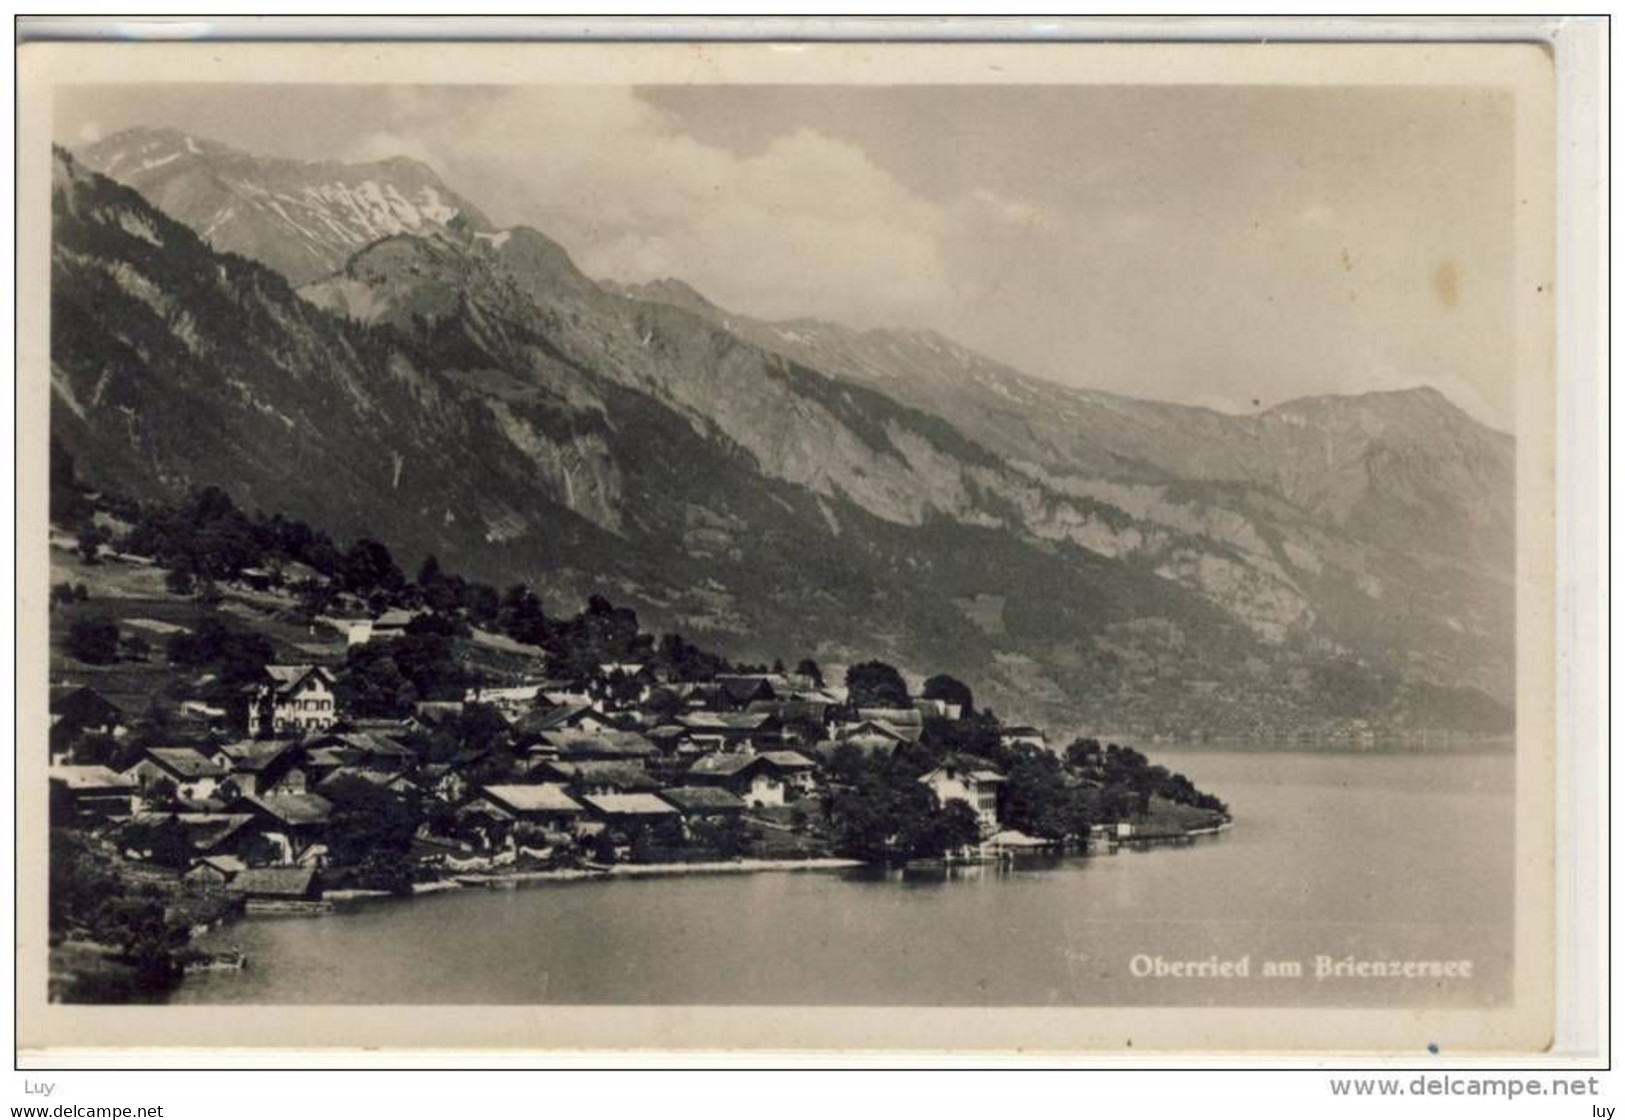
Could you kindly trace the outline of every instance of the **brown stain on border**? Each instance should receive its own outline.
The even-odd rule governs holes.
[[[1436,267],[1432,276],[1432,284],[1436,298],[1441,306],[1447,310],[1455,307],[1460,299],[1460,281],[1455,263],[1450,260],[1444,260]]]

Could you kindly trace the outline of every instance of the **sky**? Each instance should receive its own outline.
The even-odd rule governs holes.
[[[675,275],[729,309],[769,319],[817,316],[859,327],[931,327],[1023,371],[1071,385],[1242,412],[1307,395],[1432,385],[1487,424],[1513,429],[1513,141],[1511,97],[1496,91],[1450,88],[756,86],[546,87],[146,85],[57,88],[55,138],[71,148],[135,125],[175,127],[264,155],[349,161],[403,155],[422,159],[498,225],[530,224],[559,240],[591,276],[635,282]]]

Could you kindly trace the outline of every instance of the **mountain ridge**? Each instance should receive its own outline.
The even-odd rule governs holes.
[[[364,377],[393,376],[412,392],[386,394],[374,406],[419,435],[431,470],[468,477],[417,481],[415,460],[398,467],[376,502],[453,493],[403,518],[407,539],[475,556],[475,564],[574,593],[600,577],[697,632],[889,654],[922,665],[992,675],[992,692],[1036,717],[1094,707],[1096,719],[1216,732],[1246,728],[1248,718],[1300,727],[1317,720],[1314,665],[1344,660],[1389,683],[1386,718],[1416,721],[1396,710],[1423,680],[1503,694],[1494,588],[1467,594],[1414,558],[1310,515],[1256,478],[1184,478],[1122,437],[1089,446],[1054,440],[1025,460],[1011,454],[1054,390],[1031,379],[982,383],[972,402],[1037,400],[992,425],[936,397],[897,400],[873,382],[908,389],[909,362],[929,364],[920,384],[939,385],[946,359],[992,377],[990,361],[936,336],[887,334],[842,361],[732,316],[686,285],[662,288],[663,300],[585,278],[558,244],[538,231],[485,229],[455,220],[365,244],[334,273],[299,287],[300,303],[341,318],[305,328],[387,351]],[[1114,398],[1104,402],[1138,425],[1179,423],[1173,442],[1220,429],[1223,413],[1189,423],[1190,410]],[[86,426],[74,431],[90,465],[147,471]],[[119,246],[100,263],[119,276],[154,250],[123,228]],[[581,524],[542,534],[527,491]],[[368,432],[357,439],[380,459],[420,457],[415,441],[388,448]],[[1201,680],[1249,695],[1245,704],[1175,686]],[[59,402],[89,396],[83,373],[62,379]],[[454,509],[478,526],[424,524]],[[219,426],[254,423],[234,404]],[[359,455],[338,445],[313,457]],[[1404,479],[1404,457],[1384,468]],[[790,590],[766,587],[769,571]]]
[[[80,149],[76,156],[85,166],[131,185],[164,212],[197,230],[213,247],[259,260],[299,283],[335,272],[358,248],[388,235],[443,227],[457,218],[486,230],[490,223],[476,207],[450,190],[429,165],[403,156],[359,164],[263,157],[173,129],[136,129],[123,130]]]

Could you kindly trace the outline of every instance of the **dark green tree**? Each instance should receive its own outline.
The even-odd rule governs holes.
[[[547,649],[553,646],[553,630],[546,617],[541,600],[530,588],[522,584],[515,584],[504,593],[499,614],[500,625],[504,633],[515,640]]]
[[[98,564],[100,549],[111,541],[111,534],[106,528],[93,524],[87,524],[77,534],[77,546],[81,556],[86,564]]]
[[[69,625],[64,641],[65,648],[69,655],[86,664],[104,665],[116,662],[118,655],[120,635],[117,625],[113,621],[102,619],[77,619]]]
[[[405,586],[405,578],[395,563],[389,550],[384,544],[370,538],[361,538],[344,554],[340,567],[340,577],[345,590],[364,596],[377,591],[387,595],[397,593]]]
[[[947,674],[937,674],[926,680],[922,689],[923,699],[934,700],[961,707],[961,715],[974,713],[973,695],[969,687],[957,679]]]
[[[409,854],[412,840],[422,819],[416,797],[404,797],[360,779],[341,779],[324,786],[323,793],[334,805],[327,832],[327,842],[334,862],[341,866],[361,868],[369,856],[391,854],[404,856]]]
[[[873,660],[853,665],[848,669],[845,679],[850,705],[860,708],[897,708],[909,706],[910,699],[906,684],[896,668],[884,662]]]

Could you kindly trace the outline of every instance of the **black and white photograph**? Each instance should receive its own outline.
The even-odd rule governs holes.
[[[36,502],[38,641],[18,744],[20,835],[39,860],[19,881],[25,1037],[40,1045],[228,1045],[238,1038],[372,1046],[375,1026],[451,1046],[752,1045],[750,1022],[785,1047],[1541,1050],[1554,1031],[1553,260],[1550,61],[1538,46],[1141,48],[685,45],[270,47],[206,47],[52,47],[18,215],[42,247],[37,318],[24,315],[20,418],[38,402],[19,500]]]

